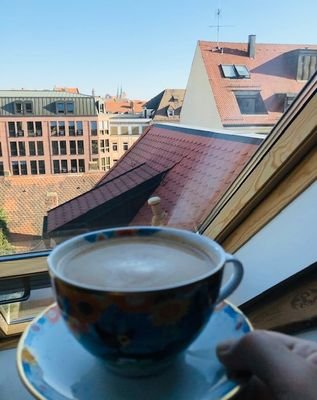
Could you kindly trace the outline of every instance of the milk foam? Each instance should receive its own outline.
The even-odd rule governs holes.
[[[204,252],[176,242],[163,240],[159,238],[127,238],[113,239],[102,242],[98,242],[85,251],[75,250],[67,254],[60,260],[58,268],[64,277],[87,287],[100,289],[125,290],[135,290],[156,289],[168,286],[177,285],[207,274],[214,268],[212,261]]]

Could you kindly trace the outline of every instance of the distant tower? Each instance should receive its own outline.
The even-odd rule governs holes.
[[[95,97],[95,90],[96,89],[92,88],[92,96]]]

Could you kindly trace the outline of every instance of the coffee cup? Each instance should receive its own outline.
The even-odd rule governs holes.
[[[201,332],[211,316],[215,306],[231,294],[240,283],[243,273],[242,264],[234,257],[226,253],[221,246],[206,237],[183,230],[161,227],[131,227],[101,230],[84,234],[63,242],[54,248],[48,258],[49,270],[56,299],[62,315],[69,329],[81,344],[91,353],[105,360],[105,365],[113,371],[126,376],[142,376],[156,373],[168,365],[190,345]],[[231,278],[222,286],[222,277],[226,263],[233,263]]]

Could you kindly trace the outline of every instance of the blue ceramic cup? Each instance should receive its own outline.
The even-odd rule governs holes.
[[[48,258],[49,270],[57,302],[67,326],[80,343],[91,353],[104,359],[107,367],[120,374],[128,376],[142,376],[156,373],[170,363],[190,345],[206,325],[216,305],[230,295],[240,283],[243,275],[243,268],[241,263],[231,255],[227,254],[217,243],[205,237],[188,231],[162,227],[130,227],[96,231],[78,236],[60,244],[52,251]],[[105,251],[105,259],[109,263],[107,255],[107,247],[116,240],[119,245],[121,240],[133,242],[136,237],[145,243],[147,239],[158,240],[163,244],[162,258],[164,255],[164,245],[179,245],[189,250],[198,251],[203,254],[210,266],[204,273],[192,274],[191,279],[179,279],[162,287],[140,288],[93,287],[88,283],[69,278],[65,272],[67,268],[66,255],[79,253],[89,255],[91,250],[97,245]],[[233,265],[232,275],[226,283],[222,286],[222,278],[226,262]],[[93,258],[79,268],[89,269],[94,262]]]

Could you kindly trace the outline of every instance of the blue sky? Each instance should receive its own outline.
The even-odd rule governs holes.
[[[122,86],[130,98],[148,99],[166,88],[185,88],[191,65],[197,40],[216,40],[216,29],[208,26],[216,24],[216,11],[219,6],[222,11],[221,24],[231,26],[221,29],[220,40],[227,41],[246,42],[249,33],[256,34],[258,43],[294,43],[317,44],[317,31],[315,22],[317,13],[317,0],[290,1],[282,0],[253,1],[241,0],[164,0],[153,2],[142,0],[57,0],[51,1],[29,0],[1,0],[0,18],[1,60],[0,89],[13,89],[22,88],[41,89],[46,88],[51,89],[55,86],[78,86],[83,93],[91,93],[92,87],[98,95],[116,94],[118,84]]]

